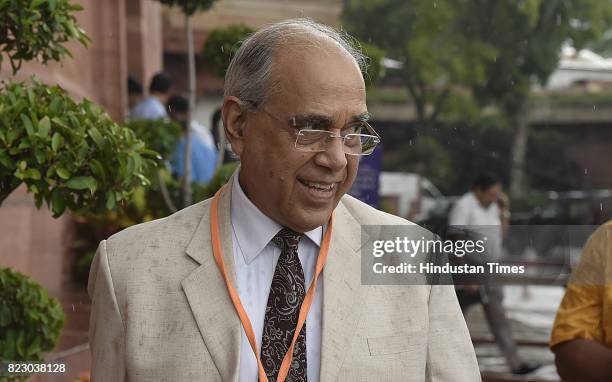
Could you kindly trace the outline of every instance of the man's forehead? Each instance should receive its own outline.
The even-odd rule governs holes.
[[[282,54],[275,63],[273,67],[273,73],[275,92],[284,100],[296,97],[304,101],[321,102],[328,102],[332,100],[338,103],[344,102],[350,104],[365,104],[365,85],[359,68],[353,57],[345,51],[340,51],[338,47],[329,52],[312,47],[296,52],[296,48]],[[356,110],[359,114],[365,110]]]
[[[338,121],[338,115],[331,115],[315,113],[311,113],[309,114],[299,114],[291,115],[289,118],[289,123],[295,126],[312,125],[334,125],[340,122],[345,122],[343,121]],[[371,116],[369,112],[365,111],[347,116],[347,122],[366,122],[370,120]]]

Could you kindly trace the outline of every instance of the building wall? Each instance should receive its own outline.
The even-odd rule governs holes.
[[[342,7],[342,0],[219,0],[209,11],[193,14],[194,42],[196,55],[200,54],[209,31],[216,28],[239,24],[244,24],[255,29],[286,19],[298,17],[308,17],[318,22],[337,27],[339,26]],[[187,50],[185,32],[185,18],[179,8],[172,8],[164,7],[162,13],[164,33],[163,42],[165,55],[164,60],[164,65],[173,78],[176,85],[177,90],[185,92],[188,86],[187,81],[187,64],[184,56]],[[198,61],[197,70],[197,95],[216,96],[222,92],[223,80],[215,77],[202,69],[202,63]]]
[[[163,68],[163,61],[161,5],[159,2],[150,0],[128,0],[126,3],[126,16],[128,68],[128,73],[140,82],[146,92],[151,78]]]
[[[216,28],[242,23],[257,29],[268,24],[295,17],[309,17],[318,22],[333,26],[339,26],[342,4],[342,0],[221,0],[214,4],[213,8],[205,12],[199,12],[193,15],[194,39],[197,53],[201,48],[209,31]],[[179,8],[169,8],[165,7],[163,11],[164,33],[164,51],[168,53],[186,52],[184,32],[185,19]]]

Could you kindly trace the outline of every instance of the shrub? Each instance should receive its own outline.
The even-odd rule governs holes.
[[[79,4],[72,4],[67,0],[21,0],[19,1],[0,1],[0,12],[2,16],[2,21],[0,27],[0,52],[5,53],[9,60],[14,74],[20,69],[23,60],[38,60],[45,64],[50,60],[58,61],[66,56],[72,55],[63,45],[70,40],[76,40],[86,46],[90,41],[86,34],[78,25],[73,12],[83,10]],[[0,53],[0,67],[4,56]]]
[[[8,83],[0,89],[0,202],[23,182],[33,194],[38,208],[45,200],[57,217],[66,210],[99,212],[115,208],[116,204],[128,198],[135,186],[151,184],[145,175],[156,163],[157,153],[146,148],[144,142],[136,137],[132,130],[116,123],[104,111],[87,100],[76,103],[58,86],[46,86],[34,80],[32,84],[18,83]]]
[[[256,30],[242,24],[238,25],[232,25],[225,28],[218,28],[211,31],[204,44],[202,54],[206,65],[214,75],[220,78],[224,78],[228,66],[232,58],[244,40]]]
[[[60,331],[64,323],[64,314],[60,304],[56,299],[49,297],[46,291],[41,286],[22,274],[5,268],[0,268],[0,359],[4,360],[25,361],[41,361],[43,353],[52,350],[59,336]]]

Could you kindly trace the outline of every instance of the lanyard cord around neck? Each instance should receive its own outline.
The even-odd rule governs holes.
[[[221,245],[218,218],[218,204],[225,186],[214,195],[212,202],[210,215],[212,247],[215,260],[224,280],[232,302],[239,317],[258,364],[259,382],[269,382],[260,358],[257,349],[257,344],[251,322],[242,304],[238,294],[230,279],[225,267]],[[326,261],[331,240],[333,220],[333,212],[322,241],[317,260],[315,274],[301,306],[297,324],[291,344],[282,361],[277,380],[277,382],[283,382],[287,376],[289,371],[293,354],[293,350],[299,334],[302,329],[314,298],[318,278],[324,267]]]

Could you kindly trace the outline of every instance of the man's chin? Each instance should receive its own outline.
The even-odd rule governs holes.
[[[332,211],[330,209],[326,209],[322,211],[311,211],[306,210],[299,214],[299,216],[293,215],[288,216],[290,218],[286,225],[292,229],[299,232],[307,232],[327,224]]]

